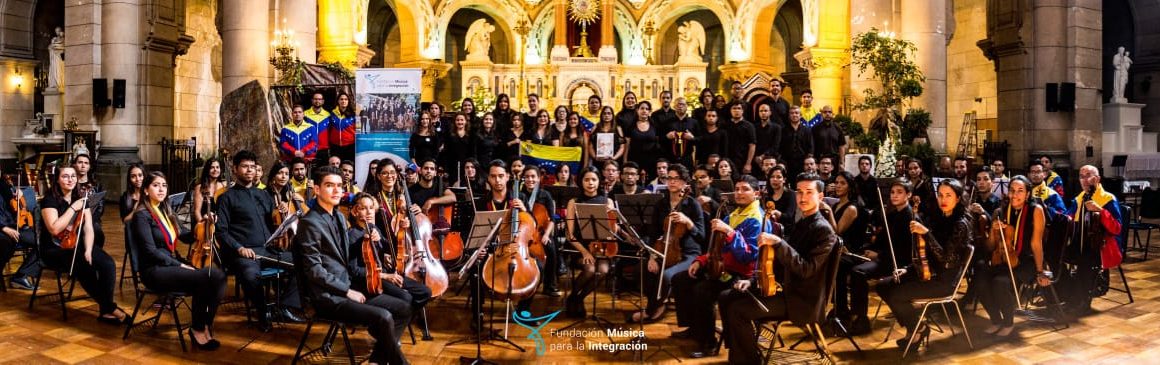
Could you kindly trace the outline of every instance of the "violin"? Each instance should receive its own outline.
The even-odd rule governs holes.
[[[760,296],[765,297],[773,296],[776,292],[778,287],[773,267],[775,258],[775,250],[773,245],[760,245],[759,250],[758,259],[754,273],[756,289],[755,290]],[[771,200],[765,202],[765,215],[762,224],[762,232],[766,232],[766,227],[770,227],[774,235],[781,236],[783,230],[774,213],[776,206],[775,202]]]
[[[368,294],[383,294],[382,281],[378,275],[382,272],[382,268],[378,261],[377,242],[374,242],[371,238],[375,228],[373,222],[364,221],[365,227],[361,254],[366,266],[366,283]]]
[[[520,300],[535,294],[535,290],[539,283],[540,273],[537,263],[530,254],[529,249],[531,242],[535,241],[534,233],[535,227],[534,218],[527,212],[514,208],[509,208],[510,216],[501,223],[498,229],[497,239],[500,243],[493,254],[487,258],[482,269],[484,283],[502,299]],[[513,191],[519,192],[520,183],[517,178]]]
[[[11,207],[16,215],[16,225],[19,231],[21,230],[34,227],[34,219],[32,214],[28,209],[27,202],[22,191],[19,186],[21,173],[17,172],[17,184],[12,184],[13,199],[10,203]]]
[[[919,277],[921,281],[928,281],[932,278],[932,274],[929,262],[926,256],[926,242],[924,236],[925,235],[913,234],[913,238],[918,254],[918,260],[917,264]],[[922,223],[918,218],[917,212],[919,207],[918,201],[914,201],[912,207],[915,213],[913,221]]]
[[[406,276],[427,285],[432,293],[432,297],[437,297],[442,295],[448,287],[448,275],[438,260],[428,254],[427,248],[431,242],[435,240],[432,235],[433,231],[431,222],[425,214],[415,215],[409,208],[413,204],[408,190],[403,185],[403,179],[399,179],[400,186],[395,189],[402,189],[404,196],[404,208],[410,223],[409,236],[404,242],[413,242],[414,256],[407,263],[404,270]]]
[[[993,250],[990,262],[990,266],[998,266],[1007,262],[1011,268],[1019,266],[1018,252],[1016,248],[1016,243],[1019,238],[1014,226],[1011,225],[1011,206],[1008,204],[1005,220],[1000,220],[1005,223],[1003,227],[998,230],[1000,241],[997,247]],[[1023,216],[1029,206],[1026,205],[1016,218],[1015,225],[1023,224]],[[1006,237],[1012,237],[1009,243]]]
[[[591,255],[595,258],[614,258],[618,253],[619,246],[618,242],[612,241],[593,241],[588,243],[587,247]],[[617,225],[618,219],[614,211],[608,211],[609,226],[613,234],[619,233],[619,226]]]
[[[708,258],[705,271],[710,278],[715,280],[720,279],[725,272],[722,252],[724,247],[727,236],[713,229],[709,242],[708,251]],[[722,203],[718,208],[714,215],[714,219],[720,219],[727,204]]]
[[[543,204],[536,203],[536,199],[541,185],[537,184],[533,189],[525,205],[529,209],[536,224],[535,235],[534,241],[530,243],[529,248],[531,255],[541,262],[546,260],[546,255],[545,248],[542,242],[543,235],[551,233],[546,231],[548,226],[551,222],[551,218],[546,208]]]
[[[76,248],[79,240],[80,230],[84,215],[83,213],[87,208],[90,192],[86,193],[82,199],[85,208],[82,208],[81,212],[75,212],[73,220],[62,232],[55,237],[59,240],[61,249],[72,249]]]
[[[189,258],[193,267],[198,269],[210,267],[214,256],[214,252],[217,248],[217,244],[215,234],[215,225],[211,219],[205,219],[196,224],[195,231],[196,241],[193,246]],[[213,211],[214,199],[207,190],[204,193],[206,215]]]
[[[447,203],[446,205],[434,206],[425,213],[431,221],[433,232],[441,233],[446,232],[443,236],[442,240],[433,239],[428,242],[428,250],[434,253],[436,259],[442,261],[453,261],[457,260],[462,256],[464,244],[461,234],[451,230],[451,221],[453,214],[453,205]],[[437,186],[439,191],[443,191],[443,178],[440,174]]]
[[[683,255],[680,244],[681,238],[685,236],[689,229],[683,224],[674,225],[674,215],[671,213],[664,218],[662,224],[665,228],[665,234],[654,242],[653,248],[662,253],[661,269],[666,269],[677,264],[681,261]],[[678,203],[678,208],[681,201],[683,201],[686,195],[687,188],[679,192]],[[672,212],[680,212],[673,208]]]

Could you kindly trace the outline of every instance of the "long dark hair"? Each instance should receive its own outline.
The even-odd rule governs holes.
[[[62,166],[57,168],[53,174],[51,184],[52,182],[52,187],[50,190],[52,196],[59,198],[65,197],[65,194],[61,188],[60,179],[61,172],[65,169],[72,169],[76,174],[76,168],[70,165],[66,166]],[[69,196],[70,200],[80,199],[78,188],[74,186],[73,190],[70,192]]]
[[[365,192],[374,196],[376,196],[384,190],[384,187],[378,179],[384,170],[389,167],[395,169],[397,175],[396,179],[404,179],[406,178],[393,160],[389,159],[382,159],[375,170],[373,178],[375,182],[373,185],[368,185]]]
[[[339,92],[336,98],[336,108],[335,110],[341,113],[343,118],[348,117],[355,117],[355,110],[354,106],[355,104],[353,99],[350,95],[345,92]],[[338,100],[344,96],[346,96],[348,100],[348,104],[346,108],[340,109],[342,107],[338,104]]]
[[[200,175],[197,181],[198,186],[205,189],[209,183],[211,178],[210,173],[212,164],[216,162],[219,166],[220,174],[216,181],[222,181],[221,175],[224,175],[225,165],[219,157],[211,157],[205,161]]]
[[[159,171],[153,171],[146,174],[139,192],[142,199],[139,199],[135,207],[134,212],[140,211],[148,209],[148,204],[152,204],[148,197],[147,192],[148,187],[154,182],[159,179],[167,180],[164,174]],[[169,220],[171,226],[175,227],[179,227],[178,223],[176,219],[176,215],[168,203],[168,199],[163,199],[159,204],[158,210],[162,213],[163,217],[158,217]]]
[[[860,193],[858,189],[858,185],[855,182],[853,174],[845,170],[836,171],[836,174],[831,181],[831,183],[836,183],[836,179],[840,177],[844,179],[847,183],[848,188],[847,191],[847,200],[856,206],[861,207],[865,204],[862,202]],[[960,198],[961,196],[961,189],[960,191]]]
[[[581,187],[581,194],[583,194],[583,179],[585,175],[590,173],[595,174],[597,178],[598,184],[596,188],[597,196],[605,195],[604,190],[604,179],[600,170],[593,166],[589,166],[582,169],[580,173],[575,175],[577,177],[573,178],[577,181],[577,185]]]
[[[143,164],[138,162],[139,163],[134,163],[130,164],[126,175],[125,184],[127,192],[132,192],[133,186],[131,180],[132,173],[134,169],[140,169],[144,176],[145,172]]]
[[[274,187],[275,186],[274,181],[275,177],[281,169],[285,169],[289,170],[290,166],[278,160],[271,168],[270,172],[267,176],[266,189],[269,193],[278,195],[284,201],[290,201],[293,188],[289,186],[289,182],[283,187],[281,191],[276,191]]]

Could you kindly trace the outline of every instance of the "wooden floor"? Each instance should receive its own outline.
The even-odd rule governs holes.
[[[38,301],[33,310],[28,310],[28,291],[12,289],[0,295],[0,363],[39,364],[64,363],[98,363],[102,364],[221,363],[256,364],[289,362],[305,326],[300,324],[281,326],[266,334],[247,326],[241,304],[226,304],[220,311],[214,331],[224,345],[215,352],[181,351],[168,318],[155,330],[141,329],[124,342],[120,338],[124,329],[96,322],[96,305],[87,299],[68,303],[69,321],[62,321],[58,306]],[[1014,363],[1059,364],[1124,363],[1157,363],[1160,355],[1160,292],[1154,279],[1160,272],[1160,256],[1146,261],[1131,260],[1124,266],[1136,301],[1130,305],[1125,294],[1113,291],[1092,303],[1097,313],[1074,321],[1069,329],[1055,330],[1042,325],[1020,324],[1017,339],[1000,343],[980,332],[987,324],[983,310],[967,314],[967,325],[972,332],[974,350],[969,349],[957,326],[958,336],[935,333],[928,352],[908,359],[931,363],[965,363],[994,365]],[[523,353],[495,341],[482,345],[483,358],[499,363],[561,364],[634,362],[632,352],[615,356],[608,352],[577,349],[579,345],[609,344],[609,339],[601,335],[582,337],[553,336],[552,331],[573,322],[561,316],[541,330],[549,348],[543,355],[536,355],[528,329],[511,324],[507,337],[529,351]],[[403,351],[413,364],[458,364],[460,356],[474,356],[476,349],[472,342],[448,346],[448,342],[473,334],[468,329],[469,317],[463,296],[450,295],[431,304],[428,309],[434,340],[413,344],[404,336]],[[855,338],[864,351],[858,354],[848,342],[835,342],[830,348],[841,363],[900,363],[901,352],[891,341],[883,342],[892,321],[882,319],[874,323],[874,334]],[[725,363],[725,355],[710,359],[694,360],[686,357],[696,344],[667,338],[676,327],[671,313],[664,322],[645,326],[649,355],[661,350],[671,351],[687,364]],[[607,291],[599,292],[599,313],[620,329],[633,330],[637,327],[623,324],[623,313],[635,307],[636,296],[624,294],[613,311]],[[119,261],[123,253],[122,229],[111,209],[104,219],[108,241],[107,251]],[[539,296],[533,306],[532,315],[543,315],[563,308],[562,300]],[[351,339],[357,355],[366,356],[372,339],[361,329]],[[134,294],[127,280],[123,291],[118,291],[117,302],[130,311]],[[338,340],[333,357],[313,362],[344,362],[344,348]],[[647,363],[677,363],[662,352],[649,357]],[[774,355],[788,363],[804,353],[787,352]],[[784,332],[787,343],[801,337],[801,332],[793,329]],[[316,327],[310,343],[317,344],[326,330]],[[1123,287],[1119,279],[1113,279],[1112,287]],[[498,315],[497,328],[503,329],[502,315]],[[1152,237],[1160,246],[1160,231]],[[890,338],[902,335],[896,327]],[[626,338],[614,338],[616,343],[624,343]],[[495,310],[503,314],[502,302]],[[878,298],[871,299],[872,309]],[[50,289],[56,284],[46,281]]]

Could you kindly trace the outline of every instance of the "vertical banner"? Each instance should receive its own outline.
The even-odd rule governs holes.
[[[400,166],[405,166],[409,159],[409,139],[419,118],[422,74],[421,69],[357,69],[356,74],[356,95],[357,103],[361,108],[357,129],[355,162],[357,170],[364,171],[371,161],[389,158],[393,160]],[[367,177],[374,171],[359,174],[355,178],[359,186],[364,186]]]

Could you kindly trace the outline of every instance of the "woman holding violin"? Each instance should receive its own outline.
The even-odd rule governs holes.
[[[991,319],[991,326],[986,329],[986,333],[1004,337],[1010,336],[1014,329],[1014,314],[1019,305],[1016,292],[1017,284],[1035,280],[1043,287],[1051,284],[1044,270],[1043,251],[1043,240],[1046,218],[1044,208],[1029,197],[1032,185],[1026,177],[1021,175],[1011,178],[1008,193],[1009,203],[997,209],[992,216],[990,238],[987,242],[988,250],[991,254],[986,267],[976,271],[974,282],[977,286],[978,298]]]
[[[42,221],[39,246],[44,262],[54,269],[71,275],[99,305],[99,322],[121,325],[127,316],[125,312],[118,308],[114,300],[114,289],[117,276],[114,260],[102,249],[95,245],[96,231],[93,222],[94,216],[88,202],[88,196],[82,196],[77,189],[77,170],[72,166],[59,167],[53,177],[53,186],[40,202]]]
[[[374,197],[365,193],[360,193],[354,196],[351,212],[350,227],[347,231],[350,247],[348,252],[358,252],[350,262],[350,273],[353,287],[364,294],[369,300],[379,296],[385,296],[378,303],[395,317],[395,333],[400,335],[410,322],[412,315],[420,310],[431,297],[431,290],[423,284],[402,274],[408,257],[409,247],[400,252],[398,243],[388,231],[381,230],[375,224],[375,216],[379,208]],[[410,227],[406,217],[402,216],[396,230],[405,230]],[[373,257],[373,261],[367,260],[368,256]]]
[[[915,236],[910,265],[899,268],[893,273],[893,280],[882,280],[877,287],[878,292],[894,314],[901,326],[907,328],[907,335],[897,341],[900,348],[906,346],[917,331],[919,337],[913,342],[922,344],[929,334],[930,327],[917,328],[919,314],[911,301],[917,298],[927,298],[949,295],[956,290],[961,271],[968,267],[966,261],[974,229],[961,200],[964,189],[961,183],[954,179],[946,179],[939,183],[936,196],[939,213],[928,217],[927,221],[911,220],[908,231]]]
[[[177,254],[176,245],[181,233],[175,214],[167,202],[168,185],[164,174],[155,171],[150,173],[144,178],[140,194],[142,202],[131,216],[128,228],[133,238],[131,242],[136,245],[139,272],[146,287],[159,291],[179,291],[188,293],[193,297],[190,309],[192,318],[189,333],[192,342],[201,350],[215,350],[221,345],[214,337],[211,329],[218,306],[224,297],[226,288],[226,276],[223,271],[208,265],[200,269],[193,267],[188,260]],[[207,218],[211,222],[215,221],[212,212]]]
[[[676,274],[687,271],[692,262],[702,253],[699,242],[705,239],[705,225],[701,206],[690,196],[689,185],[690,175],[688,169],[680,164],[674,164],[668,167],[666,183],[668,191],[664,199],[658,201],[652,222],[660,222],[653,225],[654,230],[651,237],[659,237],[652,247],[661,252],[665,257],[651,257],[647,264],[647,270],[644,276],[644,292],[648,303],[644,311],[633,312],[628,321],[634,323],[641,322],[652,323],[663,318],[665,308],[664,301],[668,297],[671,280]]]
[[[596,284],[603,276],[608,274],[613,257],[590,251],[589,247],[577,240],[580,225],[578,221],[576,204],[606,204],[610,210],[614,208],[613,201],[601,193],[603,189],[600,171],[593,167],[587,167],[582,170],[580,177],[582,192],[581,196],[571,199],[566,205],[566,233],[571,246],[581,255],[572,265],[581,271],[574,279],[572,292],[567,296],[565,313],[570,317],[581,318],[587,316],[583,300],[596,289]],[[616,242],[611,243],[615,248]]]
[[[830,185],[839,200],[832,210],[834,221],[830,223],[842,238],[847,252],[862,253],[866,239],[866,230],[869,220],[860,197],[857,184],[853,174],[843,170],[836,173]],[[871,331],[870,323],[865,313],[860,313],[856,316],[852,316],[850,309],[848,297],[850,286],[846,283],[851,279],[853,268],[868,261],[852,255],[843,255],[840,261],[835,287],[835,313],[845,323],[850,324],[849,333],[854,334],[865,334]]]
[[[193,200],[192,213],[196,219],[194,223],[199,223],[207,217],[206,210],[203,210],[203,206],[209,203],[205,199],[206,195],[216,197],[228,186],[227,182],[223,180],[222,173],[224,167],[220,159],[215,157],[207,159],[197,183],[191,191]]]

